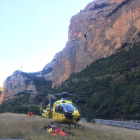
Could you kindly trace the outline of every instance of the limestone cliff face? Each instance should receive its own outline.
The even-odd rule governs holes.
[[[82,10],[76,15],[71,18],[69,29],[68,37],[68,41],[64,49],[55,56],[55,62],[53,66],[52,79],[52,88],[64,81],[68,79],[71,73],[75,72],[79,72],[84,69],[88,65],[100,58],[107,57],[117,52],[117,50],[123,46],[123,44],[132,43],[135,41],[140,41],[139,35],[140,29],[140,4],[139,0],[95,0],[87,5],[84,10]]]
[[[14,95],[15,95],[19,92],[26,91],[24,90],[31,91],[29,90],[36,91],[36,88],[34,84],[33,85],[33,81],[30,81],[27,77],[23,76],[21,71],[16,71],[12,74],[14,75],[9,76],[4,82],[3,87],[3,92],[0,97],[0,104],[1,104],[6,101],[12,99],[16,98],[15,97]]]
[[[43,74],[45,75],[43,75],[46,80],[46,81],[50,81],[48,80],[52,81],[52,73],[54,64],[56,60],[55,56],[52,61],[45,66],[42,71],[42,75]],[[43,73],[45,71],[47,73]]]

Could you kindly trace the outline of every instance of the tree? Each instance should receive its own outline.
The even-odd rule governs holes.
[[[30,105],[28,109],[28,112],[34,112],[35,114],[39,114],[40,113],[40,109],[39,106],[35,105]]]
[[[129,84],[131,81],[131,77],[129,73],[127,72],[125,72],[124,76],[125,74],[125,80],[128,81]]]
[[[130,109],[130,105],[128,104],[124,106],[123,111],[126,116],[128,114]]]
[[[139,106],[135,104],[137,103],[133,103],[131,106],[131,109],[130,110],[132,113],[137,111],[138,107]]]
[[[135,103],[138,104],[140,103],[140,85],[138,86],[137,86],[136,90],[135,88],[134,97]]]
[[[133,101],[133,96],[130,91],[127,91],[124,95],[124,96],[123,100],[125,105],[127,104],[131,104]]]
[[[114,96],[111,96],[110,99],[109,97],[108,106],[110,109],[114,107],[115,103],[115,99]]]

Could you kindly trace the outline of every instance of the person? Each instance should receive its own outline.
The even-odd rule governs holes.
[[[31,112],[29,112],[29,116],[31,116]]]

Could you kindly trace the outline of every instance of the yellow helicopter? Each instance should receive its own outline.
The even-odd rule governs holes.
[[[56,103],[55,101],[52,108],[51,104],[51,100],[52,96],[49,96],[49,104],[47,106],[46,110],[41,109],[42,116],[46,117],[47,118],[52,118],[54,122],[61,124],[69,124],[69,125],[73,124],[75,125],[80,121],[81,117],[80,111],[78,107],[76,105],[75,106],[71,100],[68,100],[68,96],[73,95],[71,94],[66,93],[68,92],[64,92],[60,94],[53,94],[56,95],[60,95],[62,96],[61,100],[57,100]]]

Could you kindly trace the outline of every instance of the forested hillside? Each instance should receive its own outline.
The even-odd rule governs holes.
[[[129,51],[122,51],[107,58],[103,58],[96,61],[90,65],[85,69],[78,73],[71,74],[70,78],[66,81],[59,87],[52,89],[50,86],[49,90],[43,89],[40,80],[38,87],[38,91],[44,92],[48,91],[51,93],[58,93],[66,91],[71,94],[79,95],[79,97],[74,97],[73,100],[78,99],[78,104],[82,111],[82,116],[84,117],[88,115],[94,116],[95,118],[112,119],[120,118],[127,119],[140,119],[140,75],[140,44],[134,44],[133,47],[129,47]],[[0,112],[10,111],[17,112],[22,112],[26,113],[28,109],[24,107],[25,104],[29,104],[28,100],[30,95],[25,95],[25,96],[18,98],[17,101],[12,101],[8,103],[5,103],[0,106]],[[41,102],[48,103],[47,98],[46,100],[45,96],[40,98],[37,104],[40,104]],[[20,108],[16,105],[20,104]]]
[[[79,104],[82,108],[83,114],[90,112],[97,118],[112,119],[118,118],[135,119],[140,119],[140,109],[139,111],[140,105],[140,54],[139,56],[140,50],[140,45],[139,45],[134,44],[133,48],[129,47],[129,51],[125,51],[123,50],[120,52],[105,59],[100,59],[88,66],[87,67],[87,68],[80,72],[76,74],[72,74],[66,84],[66,82],[65,81],[64,85],[59,88],[59,91],[66,91],[70,93],[85,96],[85,98],[81,98]],[[69,86],[63,86],[67,84]]]

